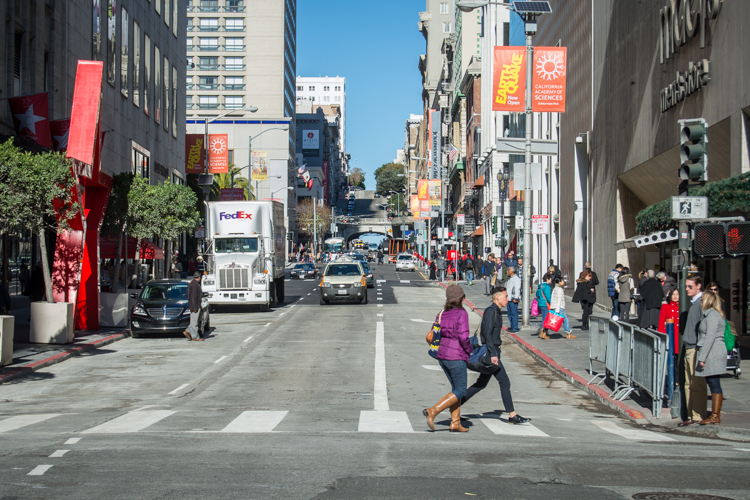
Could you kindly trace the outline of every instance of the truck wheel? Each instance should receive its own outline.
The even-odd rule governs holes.
[[[270,310],[270,302],[262,305],[261,304],[260,311],[263,312],[269,312]]]
[[[276,298],[278,303],[283,303],[285,299],[285,283],[282,279],[281,281],[276,281]]]
[[[270,285],[269,293],[270,297],[270,301],[269,307],[277,308],[277,305],[276,282],[272,282]]]

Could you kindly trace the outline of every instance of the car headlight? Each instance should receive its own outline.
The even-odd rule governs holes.
[[[146,316],[147,314],[144,308],[140,305],[136,305],[133,310],[133,314],[138,315]]]
[[[323,281],[320,286],[326,288],[332,287],[330,286],[332,285],[328,282]]]
[[[362,285],[362,283],[361,282],[357,282],[353,284],[353,287],[361,287]]]

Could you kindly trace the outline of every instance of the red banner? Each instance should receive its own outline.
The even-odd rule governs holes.
[[[205,148],[204,144],[205,136],[202,134],[186,134],[185,139],[185,153],[186,165],[185,174],[203,174],[205,171],[205,166],[204,162],[205,158]]]
[[[532,101],[532,110],[538,112],[565,112],[566,86],[567,60],[567,47],[535,47],[533,58]]]
[[[16,133],[20,136],[27,137],[33,140],[42,146],[49,148],[52,147],[50,136],[48,104],[48,98],[47,93],[43,93],[21,97],[17,97],[8,99]]]
[[[56,151],[67,151],[68,137],[70,126],[70,119],[63,120],[50,121],[49,125],[52,143],[52,148]]]
[[[504,46],[495,48],[494,59],[493,92],[492,111],[525,111],[526,55],[526,47]]]
[[[103,70],[103,62],[78,60],[70,123],[70,132],[66,156],[72,159],[74,168],[77,174],[90,179],[99,179],[99,166],[97,162],[99,153],[99,141],[101,102]]]
[[[244,201],[245,199],[244,188],[220,188],[220,201]],[[232,196],[232,191],[234,191],[234,196]]]
[[[208,161],[209,165],[209,173],[215,174],[224,173],[228,173],[228,134],[209,134],[209,157]]]
[[[427,200],[429,199],[429,180],[425,179],[419,179],[418,182],[417,196],[420,201]]]

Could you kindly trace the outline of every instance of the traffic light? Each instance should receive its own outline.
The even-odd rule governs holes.
[[[293,234],[291,231],[287,233],[287,240],[289,241],[293,241]]]
[[[680,157],[681,165],[679,171],[679,175],[680,179],[690,181],[699,181],[703,182],[708,181],[708,165],[707,142],[708,144],[707,123],[702,119],[695,120],[680,120],[680,139],[681,143],[680,152]]]
[[[498,232],[498,216],[493,216],[492,227],[492,232],[493,234],[497,234]]]

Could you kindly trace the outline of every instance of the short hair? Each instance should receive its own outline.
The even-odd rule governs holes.
[[[660,280],[666,277],[666,272],[662,271],[658,271],[660,272],[656,273],[656,277]]]
[[[647,277],[650,278],[655,278],[655,271],[653,269],[649,269],[647,272]]]
[[[492,295],[493,301],[497,294],[504,292],[508,293],[507,292],[506,288],[503,286],[498,286],[492,289]]]
[[[701,289],[702,289],[702,281],[701,277],[697,274],[690,274],[686,277],[686,281],[690,281],[692,282]]]
[[[615,269],[622,269],[624,266],[622,264],[618,263],[615,265]]]
[[[548,272],[542,276],[542,281],[546,282],[547,280],[552,278],[552,275]]]
[[[586,261],[584,265],[584,267],[589,267],[589,268],[591,267],[591,263],[590,261]]]
[[[557,277],[554,281],[554,282],[556,286],[562,285],[560,284],[564,282],[564,279],[561,277]]]
[[[518,273],[517,272],[516,268],[512,266],[510,266],[507,268],[507,272],[512,272],[514,274]]]
[[[628,267],[624,266],[621,270],[623,274],[629,274],[630,270]]]

